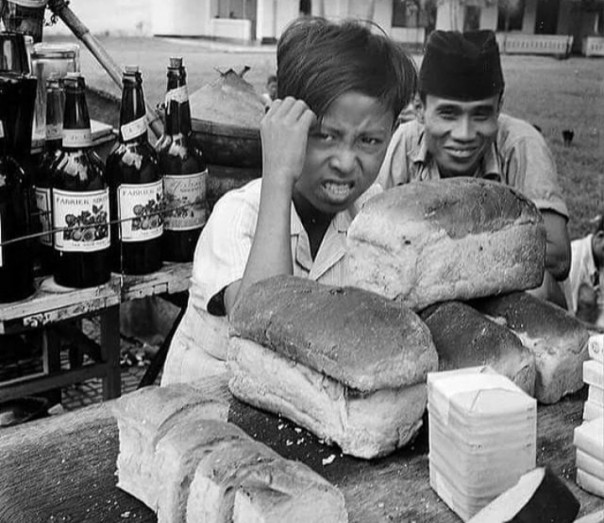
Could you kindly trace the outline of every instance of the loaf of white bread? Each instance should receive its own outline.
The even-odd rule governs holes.
[[[513,189],[502,184],[473,178],[451,178],[433,181],[414,182],[392,188],[370,199],[352,222],[347,235],[350,278],[348,283],[400,301],[415,311],[435,303],[450,300],[462,300],[533,288],[541,284],[544,272],[545,231],[541,215],[533,203]]]
[[[494,320],[510,329],[535,356],[536,369],[535,398],[542,403],[549,404],[559,401],[563,396],[577,391],[583,387],[582,363],[588,359],[588,350],[589,332],[582,323],[565,310],[555,305],[535,297],[525,292],[516,292],[499,296],[495,296],[471,301],[471,305]]]
[[[165,387],[149,387],[121,397],[113,407],[119,428],[120,448],[118,459],[118,486],[138,498],[156,512],[160,523],[197,523],[201,521],[217,523],[273,523],[288,521],[296,523],[323,522],[344,523],[348,520],[343,497],[339,490],[302,463],[285,460],[265,445],[255,441],[235,425],[226,421],[228,403],[206,399],[199,391],[186,385],[172,385]]]
[[[492,321],[468,305],[460,302],[453,301],[432,305],[419,314],[430,330],[439,358],[439,371],[445,371],[487,365],[508,378],[529,395],[534,396],[536,372],[534,355],[530,350],[523,346],[519,338],[508,329]]]
[[[336,442],[344,453],[363,458],[371,458],[386,454],[407,443],[419,429],[427,401],[426,374],[437,369],[437,356],[428,328],[411,310],[399,303],[357,288],[326,286],[310,280],[289,276],[277,276],[257,283],[248,289],[238,301],[230,316],[232,335],[229,346],[228,362],[231,373],[229,387],[234,396],[259,408],[281,414],[309,430],[328,443]]]

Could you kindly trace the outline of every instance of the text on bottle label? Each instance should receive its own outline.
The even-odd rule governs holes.
[[[63,147],[72,148],[88,147],[92,145],[92,137],[90,129],[64,129],[63,134],[62,143]]]
[[[121,126],[120,131],[125,142],[136,138],[142,135],[147,132],[147,126],[145,116],[128,123]]]
[[[117,192],[118,216],[120,223],[119,231],[121,240],[125,242],[135,242],[153,239],[161,236],[163,231],[163,217],[161,213],[163,201],[163,189],[162,180],[146,184],[124,184],[120,185]]]
[[[199,173],[184,175],[164,175],[164,195],[165,201],[164,226],[166,230],[175,231],[183,231],[196,229],[201,227],[205,224],[207,215],[206,193],[207,179],[207,170]]]
[[[109,213],[109,189],[85,192],[76,192],[53,189],[52,213],[54,229],[65,228],[67,229],[55,232],[54,239],[55,249],[66,252],[93,252],[105,249],[110,246]]]

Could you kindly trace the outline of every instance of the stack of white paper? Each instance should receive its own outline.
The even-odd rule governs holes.
[[[574,430],[574,444],[576,447],[577,484],[585,490],[597,495],[604,497],[604,417],[601,416],[591,421],[585,422]]]
[[[517,483],[522,475],[536,466],[536,400],[530,397],[507,378],[497,373],[489,367],[476,367],[465,369],[428,374],[429,448],[430,485],[452,510],[466,521],[503,492]]]
[[[589,385],[587,400],[584,405],[583,420],[588,421],[604,416],[604,335],[595,335],[590,337],[588,348],[590,359],[583,363],[583,381]]]

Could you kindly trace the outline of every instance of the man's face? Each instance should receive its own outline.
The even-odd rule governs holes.
[[[294,188],[316,209],[325,213],[335,213],[346,209],[362,194],[369,188],[376,178],[393,131],[394,114],[377,99],[355,92],[349,92],[340,96],[333,102],[320,122],[310,130],[303,171]]]
[[[441,176],[445,177],[462,176],[472,176],[480,161],[495,138],[498,128],[497,120],[499,115],[500,101],[500,95],[476,101],[461,101],[442,98],[430,95],[426,95],[425,103],[420,100],[418,104],[418,120],[424,124],[428,150],[437,163]]]
[[[267,91],[272,100],[276,99],[277,95],[277,82],[275,81],[269,81],[267,84]]]

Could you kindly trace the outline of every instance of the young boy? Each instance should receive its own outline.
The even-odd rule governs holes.
[[[416,74],[413,62],[398,45],[382,34],[372,34],[368,26],[350,21],[338,24],[319,18],[304,18],[296,21],[282,34],[277,51],[278,98],[272,103],[261,125],[263,156],[263,176],[242,188],[228,193],[217,203],[197,245],[188,307],[169,350],[162,382],[189,381],[225,370],[227,315],[243,291],[255,282],[279,274],[292,274],[335,286],[346,282],[345,242],[348,226],[365,200],[380,190],[374,183],[394,128],[396,117],[409,102],[415,90]]]
[[[594,232],[584,237],[571,242],[572,255],[570,272],[568,279],[563,282],[563,287],[569,311],[579,318],[600,328],[604,328],[604,298],[600,283],[604,270],[604,216],[600,216]]]
[[[266,92],[261,95],[263,101],[266,108],[268,109],[273,101],[277,96],[277,75],[269,75],[266,84]]]

